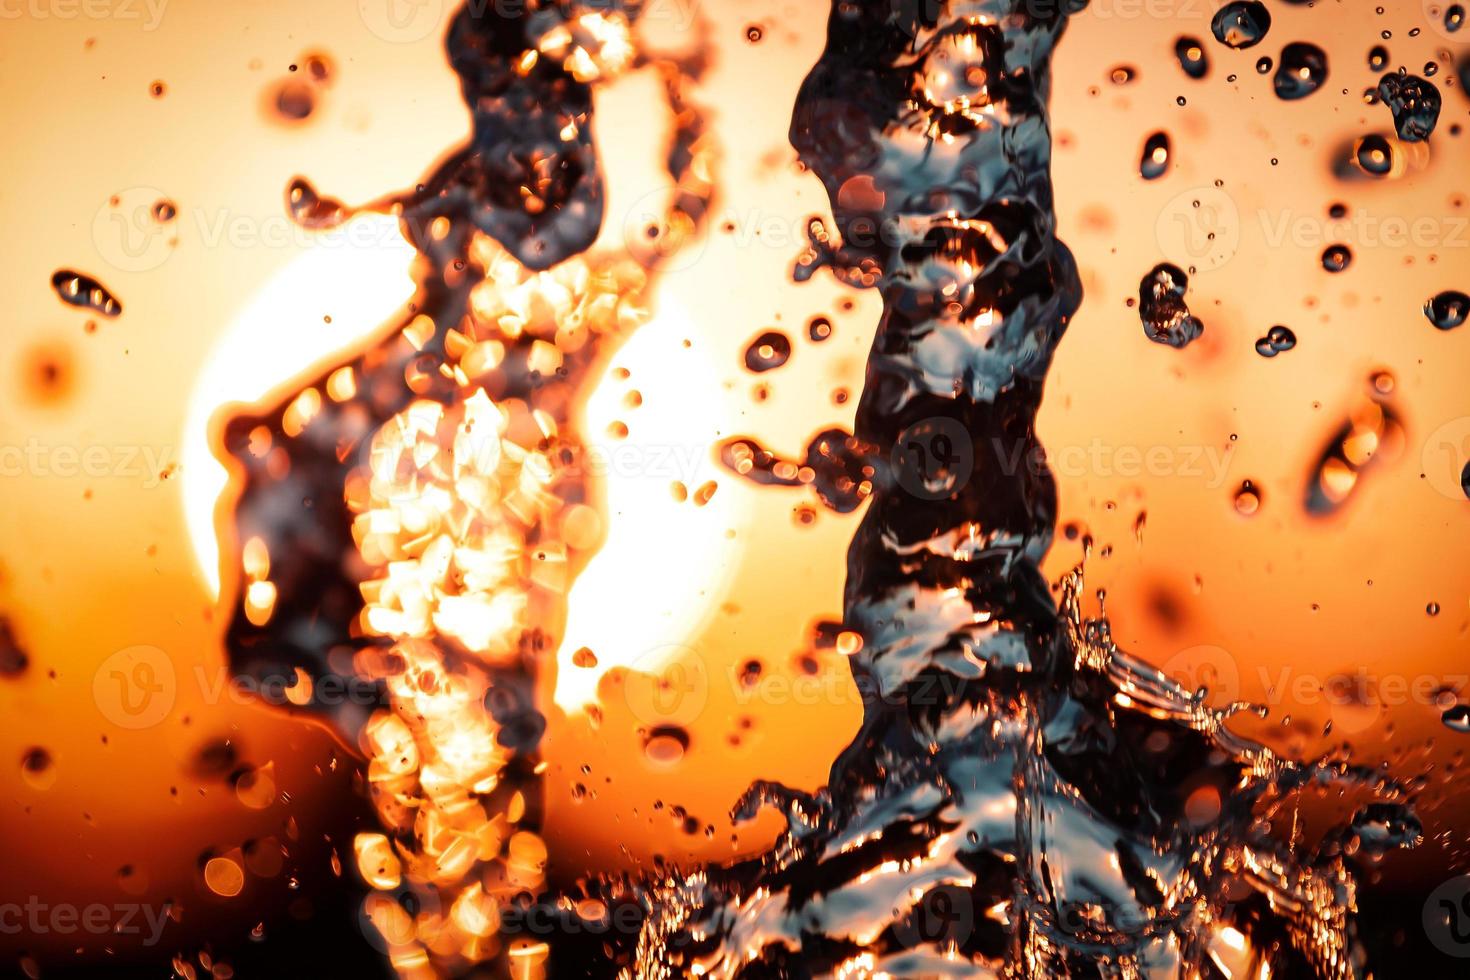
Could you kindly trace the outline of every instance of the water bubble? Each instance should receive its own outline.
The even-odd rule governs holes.
[[[1139,293],[1139,314],[1146,334],[1151,341],[1182,349],[1202,334],[1204,326],[1199,319],[1191,315],[1184,299],[1189,280],[1182,270],[1170,263],[1160,263],[1141,279]]]
[[[1258,512],[1263,502],[1263,496],[1250,479],[1246,479],[1237,490],[1234,497],[1234,505],[1237,512],[1245,516],[1252,516]]]
[[[1175,54],[1181,68],[1191,79],[1202,79],[1208,72],[1208,57],[1202,44],[1196,37],[1182,36],[1175,42]]]
[[[1392,112],[1396,130],[1400,138],[1406,142],[1419,142],[1427,139],[1434,129],[1440,113],[1442,102],[1439,91],[1433,83],[1414,75],[1391,72],[1382,77],[1378,83],[1377,94]]]
[[[744,357],[746,368],[755,373],[761,373],[781,367],[787,362],[791,354],[792,348],[790,340],[785,334],[778,331],[767,331],[756,337],[747,348]]]
[[[1439,293],[1426,302],[1424,308],[1425,315],[1434,326],[1441,330],[1449,330],[1458,327],[1464,323],[1470,310],[1470,297],[1466,293],[1454,290],[1447,290]]]
[[[1170,153],[1170,141],[1166,132],[1158,131],[1146,138],[1140,162],[1140,175],[1146,180],[1153,180],[1162,176],[1167,170]]]
[[[1265,5],[1257,0],[1233,0],[1220,8],[1212,20],[1211,25],[1212,32],[1217,40],[1231,48],[1238,49],[1248,48],[1260,42],[1268,33],[1271,23],[1271,17]]]
[[[1275,325],[1268,330],[1267,334],[1256,341],[1256,351],[1263,357],[1271,358],[1282,352],[1290,350],[1296,345],[1296,337],[1290,329],[1282,325]]]
[[[94,311],[104,316],[115,317],[121,314],[122,306],[113,294],[92,277],[71,270],[63,269],[53,274],[51,283],[59,298],[70,305]]]
[[[1390,56],[1389,51],[1383,45],[1373,46],[1369,53],[1368,62],[1370,69],[1377,71],[1381,71],[1388,63]]]
[[[1276,95],[1283,100],[1297,100],[1309,96],[1322,87],[1328,77],[1328,65],[1326,53],[1319,47],[1307,42],[1293,42],[1284,47],[1280,56],[1280,63],[1274,77],[1274,87]]]
[[[1321,261],[1324,269],[1330,273],[1339,273],[1348,268],[1352,260],[1352,252],[1348,246],[1340,244],[1334,244],[1326,248],[1322,254]]]

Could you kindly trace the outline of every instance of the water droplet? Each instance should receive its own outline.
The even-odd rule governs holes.
[[[21,775],[26,784],[37,790],[45,790],[53,786],[57,778],[57,773],[53,758],[47,749],[40,747],[32,747],[24,752],[21,759]]]
[[[1208,57],[1202,44],[1196,37],[1182,36],[1175,42],[1175,54],[1181,68],[1190,78],[1201,79],[1209,72]]]
[[[1211,23],[1212,32],[1218,41],[1234,49],[1248,48],[1260,42],[1267,34],[1271,25],[1271,17],[1265,5],[1257,0],[1233,0],[1219,9]]]
[[[1270,328],[1266,335],[1256,341],[1256,351],[1263,357],[1271,358],[1282,352],[1290,350],[1296,345],[1296,337],[1290,329],[1281,325],[1277,325]]]
[[[339,201],[321,195],[308,180],[299,177],[290,181],[287,187],[286,198],[287,207],[292,220],[302,227],[312,229],[327,229],[337,226],[350,216],[350,210]]]
[[[1371,134],[1360,139],[1355,148],[1355,159],[1359,167],[1365,172],[1374,176],[1385,176],[1393,171],[1394,157],[1393,148],[1386,138],[1378,134]]]
[[[154,204],[151,212],[154,220],[160,223],[168,223],[174,220],[177,215],[177,210],[176,206],[172,201],[164,200],[160,200]]]
[[[1324,269],[1330,273],[1339,273],[1348,268],[1352,260],[1352,253],[1348,246],[1340,244],[1335,244],[1326,248],[1322,254],[1321,260]]]
[[[597,666],[598,660],[594,652],[589,648],[584,646],[579,648],[573,653],[572,658],[573,665],[580,668],[592,668]]]
[[[71,270],[63,269],[53,274],[51,283],[59,298],[70,305],[91,310],[108,317],[118,317],[122,311],[122,306],[113,294],[92,277]]]
[[[1441,720],[1444,725],[1454,731],[1462,733],[1470,733],[1470,705],[1457,704],[1444,710],[1441,716]]]
[[[1442,101],[1439,91],[1433,83],[1414,75],[1391,72],[1384,75],[1378,83],[1377,94],[1392,112],[1396,130],[1400,138],[1406,142],[1421,142],[1433,132],[1440,113]]]
[[[1273,59],[1268,56],[1263,56],[1256,61],[1255,68],[1258,74],[1266,74],[1270,72],[1274,64]]]
[[[150,84],[149,91],[152,96],[156,99],[162,98],[166,93],[167,89],[164,82],[156,80]]]
[[[752,43],[757,43],[763,38],[763,29],[758,25],[749,25],[746,30],[746,36],[748,41]]]
[[[1466,498],[1470,500],[1470,461],[1467,461],[1461,472],[1461,489]]]
[[[1432,617],[1439,615],[1441,608],[1440,603],[1432,601],[1426,605],[1426,613]]]
[[[1234,506],[1238,513],[1247,516],[1252,516],[1259,511],[1263,500],[1262,495],[1251,480],[1245,480],[1236,492],[1234,499]]]
[[[1191,315],[1184,299],[1189,280],[1182,270],[1170,263],[1160,263],[1141,279],[1139,294],[1139,313],[1146,335],[1154,342],[1182,349],[1202,334],[1204,326],[1199,319]]]
[[[833,327],[830,321],[824,317],[814,317],[808,325],[808,336],[812,342],[823,342],[832,336]]]
[[[1170,152],[1170,141],[1167,133],[1160,131],[1150,135],[1145,142],[1140,163],[1140,174],[1146,181],[1160,178],[1167,170]]]
[[[1280,62],[1274,77],[1274,87],[1276,95],[1283,100],[1297,100],[1307,97],[1322,87],[1328,76],[1328,65],[1326,53],[1316,45],[1306,42],[1293,42],[1284,47],[1280,56]]]
[[[1470,310],[1470,297],[1466,293],[1454,290],[1447,290],[1439,293],[1426,302],[1424,308],[1425,315],[1434,326],[1441,330],[1449,330],[1458,327],[1464,323]]]
[[[690,738],[686,730],[677,726],[658,726],[649,733],[644,745],[645,756],[656,765],[672,766],[682,761],[689,748]]]
[[[1445,11],[1443,24],[1447,32],[1452,33],[1458,32],[1464,24],[1465,18],[1465,8],[1460,4],[1456,3],[1450,5]]]
[[[237,861],[228,857],[213,857],[206,862],[203,873],[205,883],[210,890],[219,896],[229,898],[237,896],[243,891],[245,881],[243,868]]]
[[[747,368],[755,373],[762,373],[780,367],[786,363],[791,354],[791,342],[786,335],[778,331],[767,331],[756,337],[747,348],[744,359]]]
[[[1130,66],[1117,66],[1111,70],[1109,77],[1113,84],[1118,85],[1126,85],[1133,81],[1136,77],[1136,71]]]
[[[1369,53],[1368,62],[1370,69],[1381,72],[1388,63],[1390,56],[1389,51],[1383,45],[1379,45],[1372,48]]]

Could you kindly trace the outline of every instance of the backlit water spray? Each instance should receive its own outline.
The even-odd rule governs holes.
[[[769,854],[743,864],[645,881],[635,890],[647,913],[629,976],[1355,977],[1367,972],[1353,929],[1355,861],[1419,838],[1402,786],[1339,758],[1288,762],[1226,727],[1241,705],[1219,710],[1113,646],[1106,620],[1084,618],[1081,571],[1052,588],[1038,569],[1051,541],[1057,492],[1044,468],[1002,466],[1038,452],[1034,423],[1051,357],[1082,297],[1075,265],[1054,234],[1047,110],[1051,58],[1068,15],[1023,2],[843,2],[833,5],[826,51],[800,91],[790,133],[803,162],[827,186],[836,229],[814,220],[798,279],[826,268],[852,286],[880,288],[885,303],[854,433],[824,432],[805,461],[822,500],[840,511],[869,506],[850,550],[842,648],[866,701],[862,728],[816,796],[758,783],[737,809],[780,808],[789,825]],[[419,254],[414,310],[382,340],[265,413],[231,421],[226,447],[245,472],[235,518],[240,549],[226,582],[240,599],[228,639],[236,668],[268,677],[296,671],[295,702],[334,704],[340,724],[360,737],[382,831],[357,838],[357,869],[374,890],[363,911],[401,976],[545,973],[548,943],[502,930],[508,912],[545,899],[538,746],[545,723],[534,698],[560,641],[568,586],[600,541],[604,519],[582,467],[576,407],[606,354],[648,317],[649,275],[702,221],[714,191],[712,151],[684,90],[701,60],[657,62],[675,118],[668,208],[647,240],[616,256],[585,254],[602,224],[603,190],[591,134],[591,87],[641,64],[637,2],[466,8],[454,19],[446,43],[475,119],[474,137],[410,194],[370,206],[396,215]],[[772,483],[790,471],[749,440],[733,440],[723,457],[736,471]],[[297,181],[288,200],[299,221],[329,227],[352,212]],[[1155,293],[1156,333],[1188,344],[1197,324],[1166,287]],[[1352,813],[1340,826],[1304,828],[1299,807],[1312,794],[1348,799]],[[385,707],[355,714],[321,689],[365,680],[386,692]]]

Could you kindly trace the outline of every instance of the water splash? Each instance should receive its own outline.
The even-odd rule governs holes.
[[[992,440],[1036,448],[1034,424],[1046,369],[1081,296],[1073,260],[1054,235],[1046,110],[1051,56],[1067,18],[1041,18],[1018,0],[954,1],[925,8],[835,4],[825,52],[800,91],[792,142],[829,191],[838,233],[822,228],[804,270],[825,266],[845,281],[880,285],[885,301],[853,438],[875,468],[871,502],[850,549],[844,626],[859,635],[849,657],[866,706],[860,734],[834,764],[827,789],[812,796],[761,782],[735,806],[737,818],[774,807],[788,826],[769,853],[743,865],[666,877],[647,901],[649,915],[629,977],[1025,977],[1360,976],[1362,963],[1353,935],[1354,855],[1417,841],[1402,786],[1337,758],[1294,763],[1235,733],[1229,724],[1246,706],[1213,707],[1115,646],[1106,620],[1083,617],[1081,571],[1063,581],[1059,609],[1037,567],[1050,543],[1057,499],[1049,473],[984,467],[940,495],[908,491],[891,453],[916,425],[980,446]],[[1313,843],[1277,831],[1305,791],[1330,786],[1376,797],[1350,821]],[[935,100],[923,79],[957,49],[967,52],[966,92]],[[873,180],[883,204],[845,208],[838,189],[857,176]],[[880,246],[856,248],[850,228],[889,229]],[[763,473],[759,448],[745,441],[735,455]]]
[[[418,291],[407,315],[369,348],[320,374],[277,406],[229,419],[223,441],[244,479],[233,517],[239,557],[223,559],[237,610],[226,635],[233,668],[261,680],[293,677],[292,704],[327,713],[368,758],[367,784],[384,832],[362,835],[355,844],[360,874],[374,889],[361,912],[401,977],[454,975],[478,967],[526,978],[543,974],[548,947],[526,931],[502,937],[500,927],[534,904],[546,881],[539,746],[545,726],[535,691],[552,667],[566,617],[566,592],[596,546],[596,535],[576,534],[594,507],[575,410],[598,365],[649,316],[648,285],[666,253],[655,243],[627,253],[584,255],[602,225],[604,190],[592,134],[592,88],[636,67],[656,69],[676,123],[666,159],[674,192],[661,226],[697,232],[712,199],[715,161],[701,109],[686,98],[703,62],[646,60],[637,48],[638,2],[538,5],[534,12],[472,3],[453,17],[445,43],[475,123],[471,137],[410,192],[352,208],[295,179],[285,191],[289,213],[307,228],[332,228],[364,210],[392,213],[418,252]]]

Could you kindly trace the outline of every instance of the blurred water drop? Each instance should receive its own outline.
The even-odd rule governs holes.
[[[1175,54],[1181,68],[1191,79],[1202,79],[1208,72],[1208,58],[1202,43],[1196,38],[1188,36],[1182,36],[1175,42]]]
[[[1446,727],[1461,733],[1470,733],[1470,705],[1457,704],[1444,710],[1441,716],[1441,721]]]
[[[1452,33],[1458,32],[1464,24],[1465,18],[1465,8],[1460,4],[1456,3],[1450,5],[1445,11],[1443,23],[1447,32]]]
[[[1143,149],[1140,164],[1140,175],[1146,180],[1158,179],[1167,171],[1170,153],[1170,141],[1166,132],[1158,131],[1147,137]]]
[[[754,373],[762,373],[782,366],[788,361],[792,349],[790,340],[785,334],[778,331],[768,331],[759,335],[747,348],[744,357],[746,367]]]
[[[1269,30],[1272,21],[1268,9],[1258,0],[1233,0],[1218,10],[1211,22],[1212,32],[1217,40],[1231,48],[1242,49],[1251,47],[1263,40]]]
[[[1330,273],[1339,273],[1348,268],[1352,260],[1352,252],[1348,246],[1340,244],[1334,244],[1324,250],[1321,260],[1324,269]]]
[[[174,220],[177,214],[177,210],[176,206],[172,201],[164,200],[160,200],[154,204],[151,212],[154,219],[160,223],[168,223]]]
[[[213,857],[206,862],[203,873],[205,883],[211,892],[222,897],[231,898],[237,896],[243,891],[245,879],[243,867],[231,857]]]
[[[1170,263],[1160,263],[1141,279],[1139,294],[1139,314],[1146,334],[1151,341],[1181,349],[1203,334],[1204,324],[1191,314],[1184,299],[1189,280],[1182,270]]]
[[[1328,79],[1328,63],[1326,54],[1321,48],[1308,42],[1293,42],[1283,48],[1274,80],[1275,93],[1281,99],[1290,101],[1304,98],[1316,92]]]
[[[645,755],[651,762],[661,766],[673,766],[682,761],[689,747],[690,741],[688,732],[680,726],[660,726],[650,732],[644,744]]]
[[[1250,479],[1246,479],[1237,490],[1234,497],[1234,505],[1237,512],[1245,516],[1252,516],[1258,512],[1263,502],[1262,495]]]
[[[1376,372],[1370,379],[1368,392],[1357,400],[1351,408],[1347,419],[1336,431],[1319,454],[1308,476],[1305,506],[1308,513],[1314,516],[1327,516],[1340,510],[1360,487],[1363,475],[1381,459],[1395,455],[1403,443],[1403,430],[1397,414],[1387,400],[1395,388],[1393,377],[1386,372]]]
[[[21,759],[21,775],[26,784],[35,790],[47,790],[56,783],[57,773],[53,757],[48,750],[42,747],[32,747],[24,752]]]
[[[338,200],[321,196],[311,183],[302,177],[291,179],[287,187],[286,200],[288,211],[293,221],[305,229],[330,229],[340,224],[350,216],[350,210]]]
[[[1449,330],[1458,327],[1464,323],[1470,310],[1470,297],[1466,293],[1454,290],[1447,290],[1439,293],[1426,302],[1424,308],[1425,315],[1434,326],[1441,330]]]
[[[1433,132],[1440,113],[1442,102],[1438,89],[1433,83],[1414,75],[1391,72],[1382,77],[1378,83],[1377,94],[1392,112],[1396,130],[1400,138],[1406,142],[1421,142]]]
[[[108,317],[115,317],[121,314],[122,306],[112,293],[94,278],[68,269],[62,269],[53,274],[51,284],[60,299],[70,305],[91,310]]]

